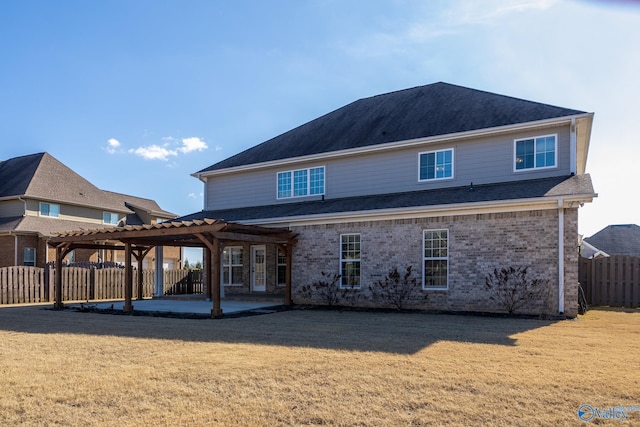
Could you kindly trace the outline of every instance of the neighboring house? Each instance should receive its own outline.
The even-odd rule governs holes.
[[[155,201],[101,190],[47,153],[39,153],[0,161],[0,267],[23,265],[43,267],[46,263],[55,260],[55,250],[47,247],[47,240],[56,233],[74,230],[83,230],[130,225],[150,224],[175,218],[175,214],[162,210]],[[122,251],[104,250],[84,250],[78,249],[70,254],[65,262],[124,262]],[[164,252],[164,264],[171,267],[179,267],[182,260],[180,248],[171,248]],[[153,252],[145,258],[145,266],[151,268],[153,264]]]
[[[442,83],[436,83],[358,100],[193,174],[205,183],[204,210],[179,219],[184,220],[213,218],[253,225],[287,227],[299,235],[293,251],[292,274],[293,296],[296,303],[310,302],[303,288],[338,273],[341,287],[356,296],[357,305],[375,305],[370,290],[396,266],[401,272],[411,265],[426,298],[419,308],[454,311],[497,311],[501,309],[484,288],[486,276],[496,268],[527,265],[531,277],[549,280],[549,301],[532,301],[525,311],[576,315],[578,294],[578,208],[596,196],[585,168],[594,114]],[[284,258],[275,245],[226,242],[222,259],[223,283],[229,291],[278,293],[285,269]]]
[[[589,258],[604,256],[624,255],[633,256],[640,256],[640,226],[633,224],[624,224],[620,225],[609,225],[592,236],[588,238],[583,239],[582,251],[581,256]]]

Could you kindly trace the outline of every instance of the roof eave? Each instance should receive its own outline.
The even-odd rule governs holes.
[[[474,202],[413,207],[365,210],[284,217],[265,218],[250,220],[238,220],[239,223],[250,225],[308,225],[344,222],[346,220],[357,222],[362,221],[393,219],[402,219],[420,217],[429,217],[448,216],[465,214],[481,214],[503,212],[515,212],[533,210],[558,209],[560,200],[564,208],[576,208],[585,203],[590,203],[598,195],[594,193],[586,193],[584,194],[561,195],[500,201]]]

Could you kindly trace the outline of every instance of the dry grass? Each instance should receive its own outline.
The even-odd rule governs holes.
[[[369,426],[430,425],[581,425],[575,411],[584,402],[600,407],[640,405],[640,312],[592,311],[576,320],[552,322],[539,320],[443,315],[317,311],[293,311],[243,318],[215,320],[192,320],[108,315],[46,310],[41,307],[0,308],[0,425],[365,425]],[[631,413],[624,425],[640,425],[640,412]]]

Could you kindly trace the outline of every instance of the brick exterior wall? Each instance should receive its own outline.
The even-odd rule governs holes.
[[[531,314],[558,314],[558,209],[552,210],[421,218],[292,227],[300,235],[293,254],[293,294],[295,303],[318,303],[303,292],[304,287],[322,279],[321,273],[339,274],[340,234],[358,232],[361,236],[361,289],[348,292],[359,292],[355,306],[373,306],[370,288],[381,280],[396,266],[401,273],[411,264],[420,284],[422,281],[423,229],[447,229],[449,233],[449,283],[447,291],[419,291],[428,294],[428,299],[414,304],[414,308],[453,311],[501,312],[501,307],[490,299],[484,285],[486,276],[496,268],[524,266],[529,267],[529,277],[547,279],[549,294],[545,301],[534,301],[519,312]],[[564,219],[565,271],[565,314],[572,317],[577,314],[578,259],[577,242],[577,209],[565,209]]]

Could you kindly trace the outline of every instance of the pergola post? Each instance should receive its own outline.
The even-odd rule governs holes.
[[[54,288],[55,296],[54,309],[62,309],[64,308],[62,292],[62,260],[64,256],[64,245],[56,246],[55,276]]]
[[[220,285],[221,287],[219,270],[221,263],[220,239],[213,237],[213,257],[209,271],[211,283],[212,283],[212,293],[213,307],[211,311],[211,317],[217,318],[222,316],[223,312],[221,308]]]
[[[285,250],[286,259],[285,276],[285,306],[292,306],[292,258],[293,246],[291,243],[287,243]]]
[[[206,245],[204,249],[203,264],[203,269],[204,275],[203,279],[204,283],[205,293],[207,301],[211,301],[212,297],[212,293],[211,286],[212,288],[211,275],[212,271],[211,266],[211,259],[212,253],[211,249]]]
[[[123,308],[123,312],[133,312],[132,297],[133,284],[132,263],[132,251],[131,244],[125,241],[125,287],[124,291],[125,295],[125,300]]]
[[[137,257],[137,299],[142,301],[143,297],[143,262],[144,256],[143,251],[140,251],[140,252]]]

